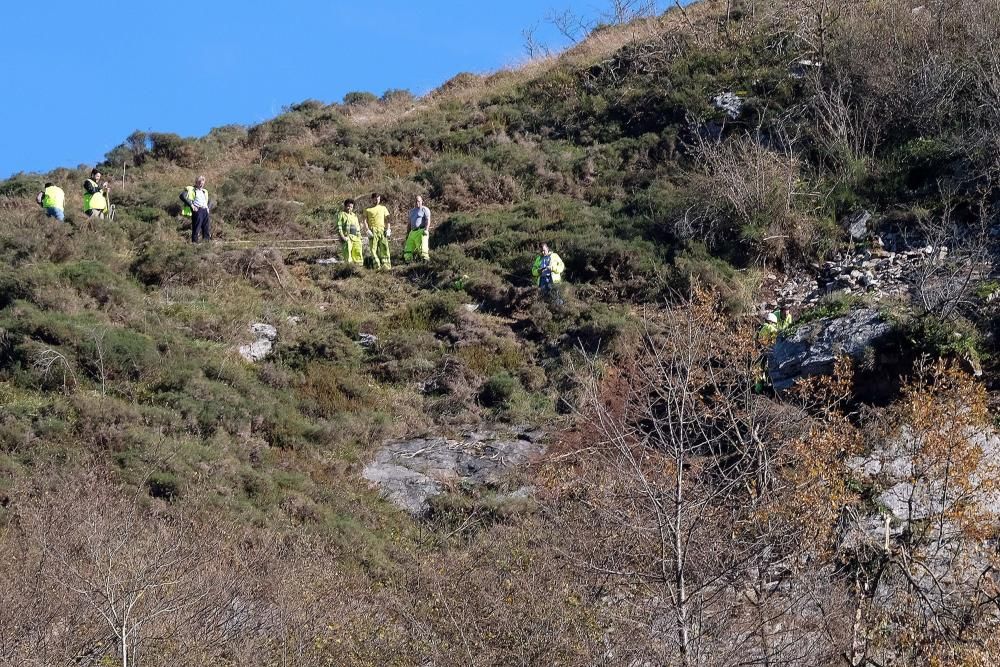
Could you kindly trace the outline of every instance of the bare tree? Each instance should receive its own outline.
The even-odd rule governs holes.
[[[182,515],[156,517],[143,509],[140,492],[124,495],[110,490],[106,480],[95,476],[69,494],[50,494],[23,512],[28,532],[43,556],[43,575],[73,596],[113,638],[122,667],[134,663],[146,639],[168,636],[176,619],[205,600],[210,590],[192,584],[199,570],[212,556],[212,549],[198,539],[190,519]]]
[[[857,608],[853,642],[846,662],[854,667],[875,664],[996,664],[995,620],[1000,610],[1000,593],[994,576],[1000,564],[996,550],[996,498],[1000,496],[1000,469],[995,459],[997,436],[990,429],[985,389],[965,374],[940,362],[921,368],[899,404],[870,422],[871,451],[863,466],[876,473],[871,482],[887,517],[884,536],[869,532],[853,553]]]
[[[729,664],[815,664],[835,646],[824,635],[822,606],[816,598],[830,598],[830,570],[802,568],[803,559],[818,557],[829,542],[833,517],[820,520],[819,501],[826,497],[821,480],[794,479],[786,471],[792,456],[820,462],[844,445],[836,438],[803,446],[812,423],[803,410],[779,407],[752,391],[753,335],[746,329],[729,330],[722,326],[711,302],[697,301],[647,324],[636,336],[636,354],[622,365],[622,370],[587,382],[584,403],[588,429],[597,435],[597,448],[602,465],[592,502],[599,539],[588,564],[600,582],[614,591],[616,624],[626,623],[643,633],[641,641],[631,643],[630,659],[686,665]],[[803,528],[802,517],[812,512],[817,523]]]
[[[551,53],[550,49],[544,44],[538,41],[536,36],[537,28],[533,27],[522,30],[523,45],[525,52],[529,59],[544,58],[549,57]]]
[[[926,244],[927,252],[914,279],[914,290],[925,312],[934,314],[945,319],[953,317],[961,307],[970,305],[969,299],[977,282],[990,274],[992,257],[987,222],[990,218],[987,203],[987,195],[981,198],[979,215],[972,224],[959,224],[954,215],[958,194],[955,184],[942,182],[938,184],[941,192],[942,213],[939,218],[929,215],[920,220],[919,230],[922,242]]]

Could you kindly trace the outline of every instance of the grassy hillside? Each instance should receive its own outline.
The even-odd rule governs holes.
[[[843,550],[845,517],[872,512],[877,495],[846,463],[903,428],[950,421],[986,432],[993,382],[994,282],[958,271],[989,244],[995,222],[999,69],[992,49],[1000,24],[981,4],[892,2],[702,3],[627,25],[601,27],[567,53],[488,75],[462,73],[421,99],[402,91],[349,95],[338,105],[305,100],[260,126],[217,128],[201,139],[137,131],[100,163],[106,174],[118,174],[116,221],[84,221],[79,189],[90,167],[16,176],[0,184],[0,475],[2,499],[0,657],[9,664],[114,664],[130,622],[150,618],[127,638],[134,664],[240,665],[697,664],[991,664],[996,590],[982,585],[946,611],[895,580],[890,595],[873,573],[925,561],[924,543],[908,528],[897,551]],[[841,220],[863,209],[876,213],[879,234],[951,247],[950,258],[904,299],[886,305],[928,365],[887,408],[864,406],[844,395],[849,371],[797,398],[752,394],[757,304],[773,302],[776,279],[804,274],[851,244]],[[454,490],[417,521],[389,505],[361,479],[360,470],[385,440],[428,433],[455,434],[477,426],[516,431],[539,426],[550,432],[550,455],[493,489]],[[341,200],[381,192],[395,219],[392,273],[316,263],[340,250],[299,239],[330,239]],[[740,484],[692,488],[684,520],[718,530],[694,531],[690,586],[706,619],[681,640],[695,610],[664,569],[678,554],[651,539],[679,470],[739,473]],[[706,440],[688,435],[687,459],[649,441],[649,424],[673,417],[659,404],[635,407],[679,378],[666,358],[686,360],[685,395]],[[213,244],[188,244],[177,193],[202,173],[215,200]],[[401,221],[419,193],[434,212],[431,262],[403,266]],[[543,240],[567,262],[566,304],[549,305],[533,289],[529,266]],[[256,321],[279,329],[272,356],[250,365],[236,353]],[[43,220],[32,198],[48,179],[67,190],[67,225]],[[731,433],[756,433],[770,472],[746,479],[750,457]],[[984,361],[982,382],[931,364],[966,354]],[[131,619],[101,614],[118,603],[146,588]],[[989,573],[996,535],[970,517],[960,527],[978,526]],[[504,502],[504,493],[528,485],[536,490],[532,502]],[[712,102],[728,91],[743,101],[735,115]],[[620,464],[638,452],[639,491]],[[712,346],[676,347],[694,329]],[[802,320],[835,312],[844,302],[829,301]],[[775,590],[816,605],[791,606]]]

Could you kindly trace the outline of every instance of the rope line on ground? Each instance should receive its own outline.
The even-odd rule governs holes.
[[[321,238],[317,239],[281,239],[275,242],[280,243],[303,243],[324,242],[328,241],[335,242],[343,242],[338,238]],[[224,244],[253,243],[260,243],[260,240],[248,239],[242,240],[221,240],[217,243]]]
[[[266,245],[251,246],[247,246],[239,249],[264,249],[287,250],[304,250],[311,249],[334,248],[340,248],[339,244],[309,245],[311,246],[281,246],[270,244],[272,245],[264,244]]]

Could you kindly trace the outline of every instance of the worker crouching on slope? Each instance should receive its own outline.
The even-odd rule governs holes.
[[[789,328],[792,323],[792,316],[790,312],[786,310],[777,310],[767,313],[764,319],[764,322],[758,334],[758,340],[767,345],[771,345],[776,341],[779,334]]]
[[[48,181],[42,192],[38,193],[36,200],[41,207],[45,210],[46,216],[54,218],[62,223],[65,218],[64,213],[65,193],[61,188]]]
[[[196,178],[193,186],[188,186],[180,193],[180,198],[184,205],[181,215],[192,218],[191,229],[191,241],[196,244],[199,240],[199,233],[203,240],[211,241],[211,234],[209,200],[209,192],[205,188],[206,180],[204,176],[200,175]]]
[[[90,178],[85,180],[84,185],[83,206],[85,214],[90,218],[94,218],[103,219],[108,211],[108,203],[107,194],[109,190],[109,184],[101,181],[102,177],[101,171],[96,168],[92,170]]]
[[[752,366],[751,371],[755,377],[754,388],[755,393],[763,393],[770,385],[770,378],[768,370],[768,360],[770,349],[777,341],[780,334],[791,327],[793,320],[791,313],[786,310],[776,310],[767,313],[764,317],[764,321],[757,335],[758,341],[763,347],[761,353]]]
[[[403,257],[404,262],[410,262],[415,254],[423,261],[429,260],[429,228],[431,217],[430,209],[423,205],[423,198],[417,195],[414,208],[409,211],[409,231],[405,241]]]
[[[364,210],[367,233],[370,240],[370,247],[374,269],[391,269],[389,242],[391,235],[391,229],[387,220],[390,211],[381,203],[381,196],[376,193],[372,193],[372,206]]]
[[[344,210],[338,213],[337,220],[337,228],[338,234],[343,244],[343,258],[346,263],[353,264],[364,264],[361,228],[358,217],[354,212],[355,201],[347,198],[344,202]]]
[[[540,248],[540,255],[536,257],[532,269],[532,274],[536,280],[536,284],[540,289],[543,295],[558,305],[563,303],[558,293],[558,286],[562,281],[561,275],[564,270],[564,264],[558,254],[551,251],[546,243],[541,243]]]

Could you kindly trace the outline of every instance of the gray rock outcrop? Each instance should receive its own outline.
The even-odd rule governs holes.
[[[1000,435],[992,431],[967,433],[968,443],[982,453],[978,468],[970,474],[968,487],[957,482],[948,486],[943,479],[925,478],[916,455],[919,447],[911,430],[905,427],[895,439],[887,441],[867,455],[852,459],[847,462],[853,473],[877,490],[876,502],[882,515],[876,520],[869,518],[870,524],[865,532],[877,541],[886,531],[891,536],[898,536],[907,530],[912,523],[945,517],[958,504],[964,504],[970,512],[996,518],[1000,516],[1000,492],[992,483],[997,474],[997,461],[1000,456]],[[945,535],[955,531],[954,527],[948,528],[946,521],[943,525]]]
[[[461,441],[440,437],[424,437],[387,442],[376,454],[375,459],[364,468],[362,476],[380,489],[384,496],[399,507],[416,516],[426,513],[429,507],[428,500],[454,486],[469,488],[497,485],[508,471],[527,463],[532,457],[544,452],[544,445],[538,442],[537,434],[524,434],[511,438],[504,438],[492,433],[472,432]]]
[[[797,379],[816,375],[832,373],[836,359],[840,356],[847,355],[857,361],[862,359],[875,345],[892,331],[893,327],[875,309],[860,309],[838,318],[827,318],[804,324],[794,329],[790,334],[780,337],[769,356],[768,371],[773,387],[777,390],[783,390],[792,386]]]
[[[252,343],[245,345],[239,347],[239,354],[247,361],[252,363],[260,361],[267,357],[273,349],[273,345],[278,335],[277,329],[272,325],[264,323],[254,323],[250,325],[250,329],[256,340]]]

